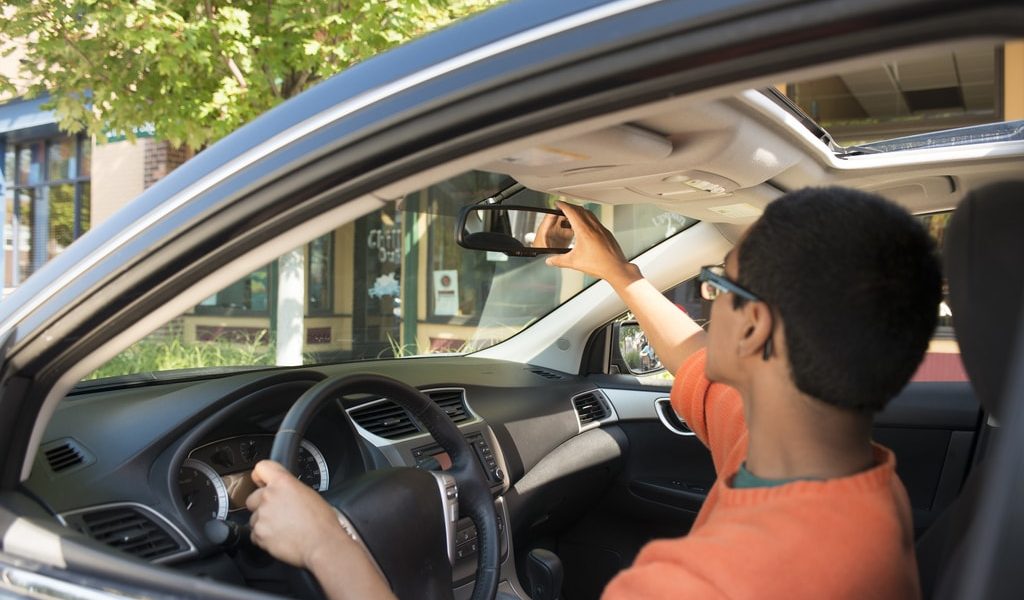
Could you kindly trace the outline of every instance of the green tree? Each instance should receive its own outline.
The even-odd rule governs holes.
[[[152,127],[157,138],[196,149],[215,141],[271,107],[355,63],[413,37],[496,2],[490,0],[140,0],[6,0],[0,18],[0,52],[9,55],[18,39],[25,47],[21,77],[33,82],[28,95],[48,92],[62,128],[70,132],[111,133],[132,136],[134,130]],[[11,82],[0,76],[0,92],[12,90]]]

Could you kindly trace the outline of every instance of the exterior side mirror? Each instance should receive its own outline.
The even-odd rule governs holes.
[[[621,372],[627,372],[636,376],[648,375],[665,369],[664,368],[642,330],[636,321],[621,321],[613,324],[613,331],[614,339],[613,346],[614,352],[613,361],[619,368]]]

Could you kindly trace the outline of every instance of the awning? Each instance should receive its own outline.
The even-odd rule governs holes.
[[[44,110],[40,107],[51,99],[48,95],[28,99],[17,99],[0,105],[0,134],[42,126],[55,124],[56,120],[54,112],[50,110]]]

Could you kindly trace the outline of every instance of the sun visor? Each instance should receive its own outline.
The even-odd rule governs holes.
[[[554,176],[573,172],[607,168],[613,166],[637,164],[661,160],[669,156],[673,150],[673,143],[667,138],[647,130],[629,125],[618,125],[549,144],[523,149],[483,166],[484,170],[506,173],[516,177],[524,174],[536,177]]]

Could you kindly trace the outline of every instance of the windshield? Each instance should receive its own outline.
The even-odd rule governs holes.
[[[169,378],[247,367],[311,364],[475,351],[500,342],[524,329],[595,282],[584,274],[548,267],[542,258],[517,258],[498,253],[466,250],[455,243],[458,210],[508,190],[516,182],[506,175],[473,170],[411,194],[312,241],[223,288],[123,352],[86,378],[95,379],[144,373]],[[652,205],[615,205],[588,202],[582,205],[612,230],[630,259],[696,222]],[[524,189],[507,200],[517,205],[553,207],[556,200],[576,201]]]

